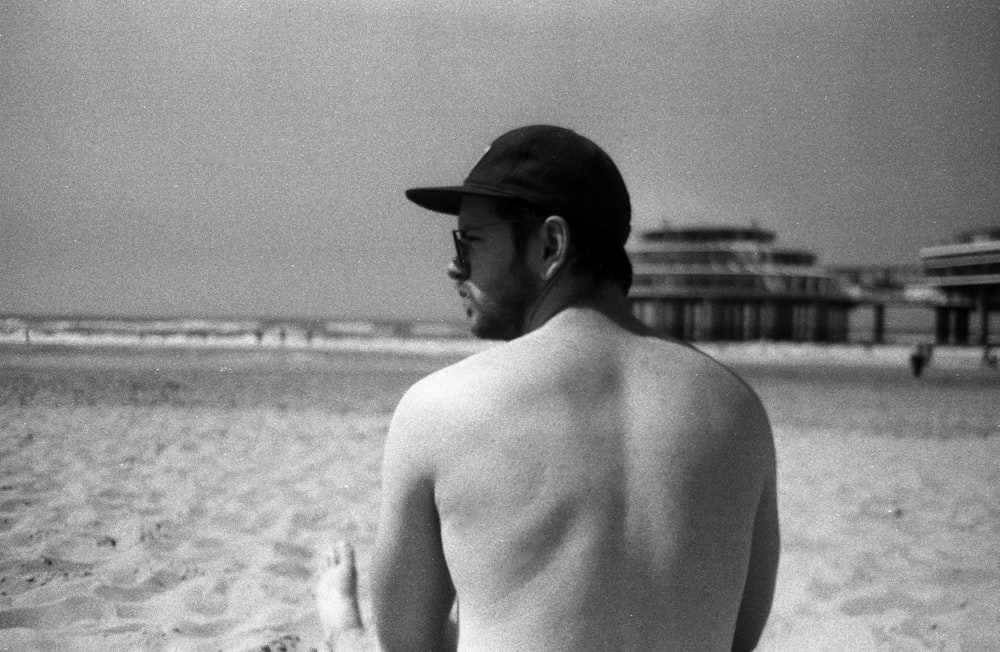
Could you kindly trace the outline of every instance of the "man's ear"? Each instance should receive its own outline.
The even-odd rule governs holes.
[[[541,228],[542,244],[542,261],[541,272],[543,280],[550,280],[566,263],[569,257],[570,237],[570,228],[565,219],[557,215],[547,217]]]

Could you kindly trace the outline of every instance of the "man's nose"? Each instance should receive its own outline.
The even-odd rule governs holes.
[[[446,272],[449,278],[454,281],[461,281],[468,278],[468,269],[459,263],[458,258],[457,257],[452,259],[446,269]]]

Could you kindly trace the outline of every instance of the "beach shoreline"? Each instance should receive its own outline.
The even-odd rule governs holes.
[[[186,350],[201,352],[253,352],[257,351],[344,354],[401,355],[458,359],[497,346],[502,343],[455,337],[433,338],[407,337],[342,337],[279,341],[267,340],[262,343],[243,337],[228,338],[210,337],[205,338],[176,335],[158,338],[114,335],[74,335],[61,334],[37,338],[27,343],[22,339],[0,338],[0,355],[16,356],[47,352],[99,350],[106,349],[127,351]],[[758,365],[819,365],[908,367],[914,347],[906,344],[840,343],[810,343],[750,341],[746,342],[696,342],[691,345],[723,363]],[[983,350],[982,346],[935,345],[930,363],[947,368],[968,369],[982,366]]]

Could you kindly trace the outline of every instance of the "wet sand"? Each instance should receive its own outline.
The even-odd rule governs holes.
[[[311,593],[320,548],[333,537],[351,539],[359,552],[362,611],[368,617],[367,569],[377,510],[379,454],[392,409],[410,383],[451,360],[448,356],[330,353],[299,351],[216,351],[50,348],[30,353],[17,346],[0,349],[0,650],[252,650],[281,641],[292,650],[317,646],[319,633]],[[769,408],[777,439],[783,553],[775,603],[761,650],[1000,650],[1000,373],[978,367],[970,356],[942,353],[920,380],[912,378],[900,352],[838,355],[823,361],[746,347],[715,352],[745,375]]]

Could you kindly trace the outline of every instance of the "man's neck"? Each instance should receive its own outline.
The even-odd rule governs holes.
[[[542,327],[554,317],[568,310],[583,310],[596,312],[617,323],[620,327],[633,332],[645,332],[645,328],[633,315],[627,298],[616,284],[609,282],[594,286],[591,281],[582,279],[567,279],[543,290],[533,310],[528,313],[524,329],[525,334]]]

